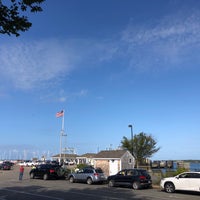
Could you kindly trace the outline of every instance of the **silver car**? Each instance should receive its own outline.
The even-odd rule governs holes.
[[[102,183],[106,181],[107,179],[107,178],[104,174],[101,168],[95,168],[97,169],[93,168],[89,167],[90,168],[84,168],[74,173],[69,174],[69,181],[70,183],[79,182],[86,182],[87,184],[98,183]]]

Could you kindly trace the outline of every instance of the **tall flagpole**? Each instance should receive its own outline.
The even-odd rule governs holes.
[[[62,137],[64,134],[64,110],[61,111],[63,111],[62,120],[62,124],[60,134],[60,163],[61,165],[62,151]]]
[[[62,129],[61,129],[64,133],[64,115],[65,111],[63,110],[62,125]]]

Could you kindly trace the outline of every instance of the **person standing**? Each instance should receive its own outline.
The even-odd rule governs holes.
[[[22,166],[20,166],[19,173],[19,180],[22,180],[24,172],[24,167]]]

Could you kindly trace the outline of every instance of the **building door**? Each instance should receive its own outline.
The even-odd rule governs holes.
[[[119,171],[118,168],[118,160],[110,160],[109,165],[109,175],[114,175]]]

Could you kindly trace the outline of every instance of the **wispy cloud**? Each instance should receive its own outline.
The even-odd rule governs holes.
[[[69,99],[75,98],[79,98],[82,97],[87,96],[88,92],[89,91],[85,89],[81,89],[81,90],[77,92],[73,92],[69,94],[65,94],[67,93],[63,90],[60,90],[58,97],[56,100],[56,101],[60,102],[64,102],[68,100]]]
[[[13,44],[8,44],[0,47],[0,55],[1,67],[0,65],[1,74],[0,76],[3,76],[10,80],[16,88],[21,89],[31,89],[40,86],[40,87],[48,81],[53,80],[55,81],[58,78],[62,78],[62,75],[70,71],[72,66],[68,63],[69,59],[68,56],[57,42],[52,40],[50,41],[43,41],[33,42],[29,43],[29,42],[24,43],[20,42]]]
[[[133,26],[133,24],[129,24],[128,28],[123,32],[123,36],[122,39],[127,42],[132,44],[133,45],[142,45],[159,41],[168,42],[166,43],[172,42],[176,42],[179,46],[183,46],[189,44],[199,41],[200,37],[198,33],[199,33],[200,29],[200,25],[199,23],[200,17],[199,13],[194,13],[189,16],[179,15],[177,15],[167,16],[153,24],[150,28],[148,24],[138,27]]]
[[[49,40],[35,41],[19,41],[15,43],[6,44],[0,47],[0,69],[1,71],[0,78],[8,81],[14,87],[21,90],[28,90],[36,88],[47,87],[56,84],[66,78],[71,71],[79,67],[86,66],[88,62],[90,64],[104,61],[110,59],[113,53],[116,49],[106,42],[102,41],[84,40],[77,39],[71,40],[60,41],[53,39],[47,39]],[[111,48],[106,48],[109,46]]]
[[[10,84],[14,88],[22,90],[31,90],[37,88],[47,88],[56,85],[66,79],[71,72],[80,68],[89,67],[101,66],[100,64],[107,62],[114,62],[119,61],[118,65],[125,62],[131,70],[143,71],[162,70],[186,65],[194,59],[200,64],[200,59],[197,52],[200,52],[200,22],[200,13],[196,11],[185,13],[182,11],[165,17],[156,21],[150,21],[136,26],[133,20],[121,34],[117,33],[114,37],[106,38],[104,40],[84,39],[59,40],[53,39],[49,39],[37,41],[24,41],[18,40],[18,42],[5,44],[0,46],[0,80]],[[60,95],[59,101],[64,102],[68,98],[67,95]],[[116,35],[120,35],[118,38]]]
[[[127,53],[129,57],[129,61],[130,67],[134,68],[138,70],[154,70],[162,68],[165,69],[177,67],[181,65],[184,67],[185,63],[191,62],[194,57],[200,62],[199,57],[195,52],[196,50],[200,50],[199,46],[200,38],[199,31],[200,33],[200,13],[196,11],[188,14],[181,11],[173,15],[165,16],[164,18],[160,19],[155,22],[149,21],[149,23],[138,25],[140,26],[135,26],[132,21],[127,28],[122,32],[122,36],[121,41],[125,43],[127,48]]]
[[[88,95],[88,93],[89,93],[87,89],[82,89],[79,91],[75,92],[71,92],[71,93],[64,90],[65,89],[61,89],[57,91],[57,90],[52,91],[48,92],[47,91],[44,95],[43,92],[40,97],[41,101],[50,102],[58,102],[63,103],[71,99],[84,97]]]

